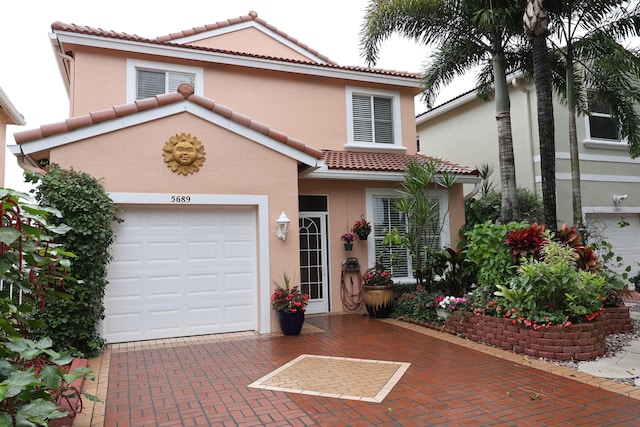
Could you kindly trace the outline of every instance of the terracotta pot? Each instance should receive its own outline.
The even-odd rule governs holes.
[[[294,313],[288,312],[279,312],[278,316],[281,329],[284,335],[299,335],[303,325],[304,321],[304,312],[298,312]]]
[[[371,286],[363,285],[363,300],[369,316],[373,318],[388,318],[393,309],[394,294],[393,285],[381,286]]]

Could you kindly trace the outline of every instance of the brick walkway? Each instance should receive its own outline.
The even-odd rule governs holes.
[[[372,320],[358,315],[307,316],[306,325],[320,328],[296,337],[248,335],[215,342],[173,346],[159,346],[144,350],[110,351],[108,389],[104,396],[104,425],[109,427],[180,426],[529,426],[640,426],[640,391],[608,380],[494,349],[421,327],[395,321]],[[252,388],[248,385],[297,358],[302,354],[410,363],[409,368],[381,403]],[[76,425],[103,425],[102,418],[94,417],[93,421],[83,421]]]

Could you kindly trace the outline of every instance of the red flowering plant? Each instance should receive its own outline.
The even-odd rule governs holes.
[[[392,276],[389,272],[384,270],[381,266],[377,265],[377,266],[369,269],[365,271],[362,277],[363,284],[367,286],[384,286],[393,285],[393,280]]]
[[[352,232],[362,239],[370,234],[372,229],[371,224],[370,222],[366,221],[366,219],[362,215],[360,220],[356,221],[352,228]]]
[[[300,313],[305,311],[309,300],[309,296],[301,293],[299,285],[291,286],[291,280],[285,272],[283,275],[283,282],[281,283],[274,281],[276,287],[271,297],[271,302],[272,308],[278,312]]]
[[[508,245],[516,263],[520,264],[522,260],[530,258],[539,259],[542,247],[549,241],[549,234],[546,230],[545,225],[539,225],[535,223],[523,229],[509,231],[505,243]]]

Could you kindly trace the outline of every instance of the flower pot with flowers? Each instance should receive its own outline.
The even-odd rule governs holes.
[[[385,271],[383,265],[379,263],[375,267],[369,269],[362,275],[363,285],[363,301],[370,317],[375,318],[388,318],[393,309],[394,293],[392,276],[389,272]]]
[[[307,307],[309,296],[301,293],[299,285],[292,286],[290,277],[284,272],[282,283],[274,281],[276,287],[271,297],[271,302],[272,308],[278,312],[278,316],[281,329],[284,335],[299,335],[304,322],[304,315]]]
[[[458,297],[439,295],[434,300],[434,304],[438,318],[445,320],[451,315],[454,311],[462,309],[468,301],[466,297]]]
[[[352,232],[356,234],[360,240],[367,240],[368,235],[371,233],[372,228],[371,223],[367,221],[362,215],[360,220],[356,221],[352,228]]]
[[[356,234],[352,233],[353,232],[349,232],[344,234],[341,236],[341,239],[344,243],[344,247],[346,251],[351,251],[353,248],[353,243],[356,238],[357,238]]]

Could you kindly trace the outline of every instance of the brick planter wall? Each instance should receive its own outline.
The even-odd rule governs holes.
[[[619,306],[621,307],[605,308],[602,316],[602,320],[604,324],[605,335],[609,335],[618,333],[629,332],[633,330],[633,324],[632,324],[629,312],[629,307],[625,306]]]
[[[593,322],[562,327],[556,326],[543,330],[536,331],[523,325],[513,324],[511,319],[481,315],[477,316],[467,313],[464,317],[458,312],[445,321],[444,331],[461,335],[470,340],[483,343],[521,354],[555,360],[593,360],[605,354],[606,345],[603,320],[594,320]]]

